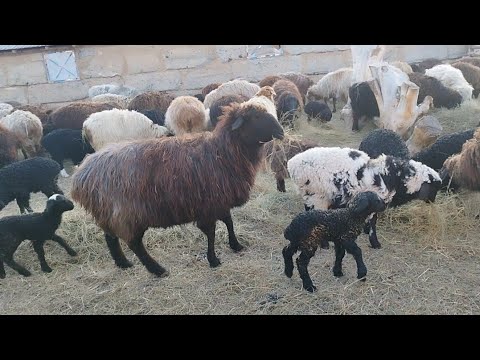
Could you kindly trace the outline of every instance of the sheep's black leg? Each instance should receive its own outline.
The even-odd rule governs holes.
[[[278,179],[276,180],[277,182],[277,190],[281,192],[286,192],[285,181],[284,179]]]
[[[44,272],[52,272],[52,270],[47,263],[45,259],[45,255],[43,246],[45,242],[41,241],[32,241],[33,245],[33,247],[38,256],[39,262],[40,260],[41,270]]]
[[[221,263],[217,256],[216,256],[214,247],[216,222],[210,223],[204,223],[198,222],[197,227],[207,236],[208,242],[207,254],[207,258],[211,267],[218,267]]]
[[[316,287],[313,284],[308,272],[308,265],[310,261],[311,257],[313,257],[316,249],[312,251],[310,250],[306,251],[302,251],[300,255],[296,260],[297,265],[299,273],[303,283],[303,288],[310,292],[316,291]]]
[[[29,213],[33,212],[33,211],[30,206],[29,201],[29,194],[20,194],[22,195],[18,195],[16,199],[17,204],[19,207],[21,214],[24,214],[26,209]]]
[[[284,272],[287,277],[291,278],[293,274],[294,265],[293,262],[293,256],[297,251],[299,246],[295,246],[290,243],[290,244],[284,247],[282,251],[282,253],[284,260]]]
[[[105,239],[109,250],[112,257],[115,262],[116,265],[121,268],[128,268],[133,266],[133,264],[129,261],[128,261],[123,252],[120,245],[118,237],[105,233]]]
[[[363,261],[362,255],[362,251],[361,250],[355,242],[355,241],[350,239],[348,240],[343,241],[343,245],[345,249],[348,253],[352,254],[356,262],[357,266],[357,277],[358,279],[362,279],[362,281],[366,281],[365,277],[367,273],[367,269]]]
[[[332,98],[333,106],[333,113],[337,112],[336,111],[336,97],[334,97]]]
[[[0,260],[0,279],[2,279],[6,277],[6,274],[3,262],[4,261]]]
[[[352,131],[358,131],[359,129],[359,119],[354,113],[353,115],[353,120],[352,127]]]
[[[370,221],[369,221],[365,223],[363,231],[365,234],[369,234],[370,232],[371,227],[370,225]]]
[[[13,258],[8,258],[10,259],[4,259],[5,264],[6,264],[10,267],[15,270],[20,274],[26,277],[30,276],[32,274],[28,270],[19,264],[14,261]]]
[[[369,240],[372,248],[377,249],[381,248],[381,245],[378,240],[376,232],[377,213],[375,213],[370,221],[369,220],[370,225]]]
[[[143,233],[134,238],[128,242],[129,249],[130,248],[140,260],[145,267],[146,267],[148,271],[159,277],[164,277],[169,275],[168,271],[156,262],[148,253],[145,248],[143,244]]]
[[[345,255],[345,249],[340,242],[341,241],[336,241],[335,244],[335,263],[333,269],[333,275],[336,277],[340,277],[344,275],[342,271],[342,262]]]
[[[77,254],[77,252],[67,244],[65,240],[61,237],[55,234],[54,233],[51,240],[56,242],[65,249],[70,256],[76,256]]]
[[[226,217],[220,220],[225,223],[226,226],[228,231],[229,241],[229,246],[236,252],[238,252],[245,248],[238,241],[234,232],[234,228],[233,223],[230,212],[227,217]]]

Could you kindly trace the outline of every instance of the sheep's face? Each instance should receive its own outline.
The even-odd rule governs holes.
[[[74,206],[73,202],[64,196],[60,194],[53,194],[47,201],[47,211],[54,211],[63,212],[73,210]]]
[[[235,112],[231,130],[246,143],[249,145],[261,145],[272,140],[274,138],[283,139],[284,135],[283,129],[278,121],[269,113],[264,109],[253,106],[243,107],[240,111]]]
[[[358,194],[348,203],[347,208],[351,210],[355,215],[367,217],[371,214],[381,212],[386,209],[386,204],[376,193],[369,191],[366,192],[362,192]]]

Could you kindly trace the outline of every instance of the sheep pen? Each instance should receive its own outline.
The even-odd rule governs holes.
[[[151,229],[145,234],[144,243],[150,254],[170,270],[170,277],[158,279],[147,272],[132,253],[126,251],[127,258],[135,263],[134,267],[121,271],[114,265],[106,248],[103,234],[80,206],[64,214],[63,221],[57,232],[79,253],[77,257],[66,256],[52,241],[45,244],[46,260],[54,271],[48,274],[41,272],[37,257],[27,242],[22,243],[15,254],[15,259],[32,271],[32,277],[22,278],[6,267],[7,278],[0,280],[0,314],[248,314],[252,315],[315,314],[480,314],[480,299],[478,293],[480,246],[478,242],[480,223],[475,217],[480,213],[480,194],[465,191],[452,195],[438,194],[435,204],[431,205],[418,201],[387,211],[380,216],[377,224],[382,250],[368,248],[368,235],[360,235],[357,242],[368,262],[368,277],[365,283],[357,281],[354,259],[346,258],[343,265],[345,276],[336,280],[330,273],[335,258],[333,246],[328,250],[320,249],[309,265],[309,272],[316,283],[322,285],[314,295],[302,290],[302,283],[298,275],[289,280],[283,273],[282,249],[285,245],[283,231],[293,217],[303,210],[302,200],[293,190],[292,180],[286,179],[287,193],[277,192],[273,174],[266,171],[259,173],[249,201],[242,207],[232,211],[237,237],[247,247],[242,255],[233,253],[225,240],[216,241],[216,251],[224,264],[213,270],[208,267],[204,234],[191,224],[167,229]],[[305,114],[300,118],[295,133],[326,146],[358,147],[364,136],[376,127],[369,122],[357,133],[346,132],[338,111],[329,123],[307,122]],[[444,129],[443,134],[475,127],[479,123],[480,100],[475,99],[454,109],[432,109],[429,114],[436,116]],[[31,194],[31,204],[34,209],[43,209],[45,202],[44,194]],[[58,178],[59,185],[70,198],[71,178]],[[2,210],[2,216],[18,214],[18,205],[14,201]],[[227,239],[226,227],[219,225],[216,232],[219,239]],[[66,171],[72,173],[72,165],[65,161]]]

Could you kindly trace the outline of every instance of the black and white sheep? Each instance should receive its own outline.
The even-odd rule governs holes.
[[[433,103],[434,107],[451,109],[460,105],[462,101],[462,97],[459,92],[444,85],[436,78],[417,72],[409,74],[409,80],[419,86],[419,90],[417,104],[419,104],[423,102],[426,96],[431,96],[433,99]]]
[[[348,99],[348,93],[353,81],[353,68],[341,68],[323,76],[317,83],[311,86],[308,90],[306,97],[309,100],[323,100],[326,102],[331,98],[333,102],[333,112],[336,112],[336,103],[337,99],[346,102]]]
[[[474,65],[466,62],[459,61],[452,64],[453,67],[459,69],[462,73],[467,82],[472,86],[474,90],[473,90],[472,94],[474,98],[477,98],[480,92],[480,67]]]
[[[52,270],[45,260],[44,246],[45,240],[51,240],[56,242],[65,249],[70,256],[77,256],[76,251],[69,246],[64,239],[55,233],[61,223],[63,213],[74,209],[74,204],[64,196],[59,194],[53,194],[47,201],[45,210],[41,213],[35,213],[24,215],[8,216],[0,219],[0,278],[5,278],[6,274],[5,272],[4,263],[24,276],[31,276],[31,272],[17,262],[12,258],[19,245],[25,240],[31,240],[34,249],[37,254],[43,272],[51,272]]]
[[[431,68],[437,65],[442,64],[442,61],[438,59],[433,58],[429,58],[417,63],[410,64],[413,71],[415,72],[422,73],[424,74],[426,70]]]
[[[63,163],[65,159],[71,159],[74,165],[78,165],[83,160],[86,155],[94,152],[94,150],[88,142],[84,138],[82,135],[82,130],[68,129],[56,129],[43,137],[41,142],[43,147],[48,151],[53,159],[61,166],[61,176],[66,177],[70,175],[65,171]]]
[[[397,206],[415,199],[433,202],[441,185],[441,180],[437,172],[423,164],[412,160],[405,160],[381,154],[377,159],[372,159],[362,151],[350,148],[328,147],[317,147],[305,151],[295,156],[287,162],[288,171],[298,191],[302,195],[306,209],[324,209],[344,207],[349,200],[356,194],[363,191],[375,191],[389,206]],[[373,248],[380,248],[376,233],[376,214],[370,221],[370,232],[369,240]]]
[[[368,191],[358,193],[348,203],[346,208],[330,210],[314,210],[301,213],[294,218],[284,231],[284,237],[291,243],[282,250],[284,261],[284,272],[287,277],[292,278],[294,268],[293,255],[300,249],[300,254],[296,261],[299,273],[303,283],[303,288],[310,292],[316,291],[308,271],[308,265],[320,244],[329,241],[335,243],[335,262],[332,273],[336,277],[343,277],[342,262],[346,252],[353,255],[357,265],[357,278],[365,281],[367,270],[362,257],[362,252],[355,241],[361,232],[368,217],[373,213],[377,213],[385,210],[386,204],[376,193]]]
[[[147,110],[140,112],[154,122],[152,123],[162,126],[166,125],[165,124],[165,113],[160,110]]]
[[[438,79],[441,83],[450,88],[459,92],[462,97],[462,101],[467,101],[472,99],[473,87],[468,83],[460,70],[456,68],[449,64],[441,64],[433,67],[425,71],[425,75],[434,77]]]
[[[326,122],[330,121],[332,117],[332,113],[330,109],[327,104],[319,101],[310,101],[304,106],[304,111],[307,116],[307,120],[310,121],[313,119],[317,119],[317,120]]]
[[[57,180],[61,167],[56,161],[47,158],[35,157],[10,164],[0,169],[0,211],[11,201],[16,200],[22,214],[26,211],[33,212],[29,205],[30,193],[41,192],[49,197],[56,193],[63,194],[57,184]]]

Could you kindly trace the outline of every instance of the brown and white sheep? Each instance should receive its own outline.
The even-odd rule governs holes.
[[[204,102],[203,102],[206,109],[210,108],[213,103],[217,100],[224,96],[229,95],[241,95],[246,97],[249,99],[253,97],[261,88],[257,85],[249,82],[245,80],[234,80],[226,82],[221,85],[216,89],[210,92],[205,98]]]
[[[283,138],[283,130],[276,119],[263,108],[246,104],[234,104],[228,108],[213,132],[206,132],[186,137],[170,137],[109,145],[100,151],[87,157],[73,176],[71,196],[94,217],[97,224],[104,230],[107,245],[117,266],[124,268],[133,266],[125,257],[119,243],[119,237],[125,242],[150,272],[158,276],[164,276],[169,273],[149,255],[142,242],[145,231],[151,227],[167,227],[194,222],[208,238],[207,258],[211,267],[221,265],[214,248],[216,221],[221,220],[227,225],[230,246],[235,252],[243,249],[235,235],[230,210],[247,202],[260,164],[263,144],[275,138]]]
[[[21,147],[20,141],[16,135],[2,125],[0,125],[0,168],[4,166],[14,162],[18,160],[18,151]]]
[[[180,136],[189,133],[193,133],[205,131],[207,128],[207,124],[208,120],[206,111],[203,103],[193,96],[179,96],[172,101],[165,114],[165,126],[177,136]]]
[[[42,148],[41,141],[43,134],[42,124],[39,118],[35,115],[27,111],[19,110],[15,110],[15,111],[1,119],[0,120],[0,125],[2,125],[13,133],[19,139],[24,157],[33,157],[38,156]]]
[[[477,98],[480,92],[480,67],[470,64],[466,62],[460,62],[456,62],[451,65],[460,70],[462,73],[465,79],[474,89],[472,93],[473,97]]]
[[[211,83],[203,88],[201,94],[205,97],[211,92],[216,89],[222,84],[220,83]]]

